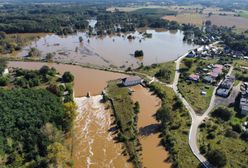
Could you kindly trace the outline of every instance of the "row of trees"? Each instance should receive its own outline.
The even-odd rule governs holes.
[[[88,23],[85,19],[90,16],[87,13],[87,7],[80,5],[28,5],[5,5],[0,8],[1,17],[0,22],[0,30],[1,30],[7,33],[24,33],[47,32],[52,32],[62,34],[70,33],[77,29],[85,29],[88,27]]]

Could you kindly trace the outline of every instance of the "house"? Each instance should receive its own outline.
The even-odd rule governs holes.
[[[248,113],[248,83],[243,83],[241,86],[241,93],[240,106],[241,114],[243,115],[247,115]]]
[[[188,58],[192,58],[196,57],[196,52],[194,51],[190,51],[187,56]]]
[[[209,83],[213,83],[214,81],[214,79],[210,76],[205,76],[203,79],[204,82]]]
[[[198,74],[191,74],[189,77],[189,79],[196,82],[199,81],[200,77]]]
[[[227,76],[225,80],[221,83],[220,87],[225,89],[229,89],[232,88],[233,84],[235,80],[235,78],[230,76]]]
[[[209,73],[207,74],[210,76],[214,79],[216,78],[221,74],[223,69],[223,65],[218,64],[214,64],[216,65],[213,65],[213,70]]]
[[[222,83],[221,83],[216,92],[216,96],[217,95],[221,97],[228,97],[232,89],[235,79],[234,77],[229,76],[228,75]]]
[[[122,79],[122,82],[123,86],[131,86],[141,84],[142,80],[143,79],[138,76],[132,76],[130,77],[129,77]]]

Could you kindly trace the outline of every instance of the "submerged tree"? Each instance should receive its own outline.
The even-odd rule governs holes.
[[[63,82],[68,83],[73,82],[74,78],[74,76],[69,72],[65,72],[62,77]]]

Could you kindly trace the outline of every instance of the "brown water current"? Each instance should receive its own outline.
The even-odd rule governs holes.
[[[59,64],[34,62],[15,62],[11,61],[8,65],[10,67],[20,68],[32,70],[40,69],[42,66],[47,65],[56,68],[61,74],[69,70],[75,76],[74,87],[75,95],[79,98],[75,98],[75,102],[78,107],[77,112],[77,116],[74,122],[74,127],[72,136],[68,138],[67,142],[70,147],[72,142],[72,159],[74,164],[74,168],[131,168],[132,164],[126,161],[128,158],[122,155],[123,147],[121,143],[115,143],[113,139],[114,135],[108,130],[114,126],[110,124],[115,120],[111,116],[112,113],[110,109],[106,109],[106,104],[101,103],[102,96],[96,94],[100,94],[107,84],[107,81],[124,77],[125,75],[103,71],[84,68],[79,66]],[[87,94],[89,90],[93,96],[91,98],[79,97]]]
[[[142,147],[142,159],[143,167],[150,168],[168,168],[172,165],[165,160],[168,158],[168,153],[164,148],[164,147],[160,145],[160,141],[158,129],[158,124],[159,124],[154,117],[154,115],[161,105],[161,100],[146,89],[141,86],[136,86],[132,88],[134,91],[132,95],[132,98],[134,102],[138,101],[140,105],[140,112],[138,115],[138,123],[137,123],[139,131],[140,136],[139,139],[141,143]]]
[[[128,158],[123,156],[121,153],[123,151],[121,143],[114,143],[112,134],[109,130],[113,121],[111,117],[111,112],[109,109],[105,109],[105,105],[99,102],[103,96],[95,96],[90,98],[82,97],[84,98],[76,98],[75,101],[78,106],[78,114],[75,121],[75,126],[73,142],[73,150],[72,155],[74,162],[74,167],[77,168],[130,168],[132,167],[131,163],[127,162]]]
[[[113,80],[125,77],[126,76],[122,74],[103,71],[85,68],[79,66],[60,64],[51,63],[31,62],[27,62],[11,61],[8,66],[11,67],[29,69],[31,70],[40,69],[42,66],[47,65],[50,67],[54,67],[60,74],[62,74],[66,71],[70,71],[74,76],[75,77],[74,86],[75,97],[79,97],[86,96],[88,91],[92,94],[90,95],[96,95],[100,94],[107,85],[107,81],[112,80]]]

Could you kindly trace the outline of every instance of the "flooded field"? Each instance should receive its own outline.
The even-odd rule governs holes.
[[[105,109],[105,105],[100,102],[103,96],[96,96],[89,98],[84,97],[82,98],[76,98],[75,101],[78,106],[78,114],[75,121],[75,126],[73,142],[73,150],[72,155],[74,162],[74,167],[77,168],[130,168],[133,166],[127,162],[128,158],[123,156],[121,153],[123,151],[122,144],[113,142],[113,138],[112,133],[108,131],[111,127],[111,124],[113,120],[111,117],[111,112],[109,109]]]
[[[28,69],[39,69],[44,65],[48,65],[48,66],[56,68],[59,73],[62,74],[66,71],[69,71],[74,75],[75,79],[74,84],[74,88],[75,96],[77,97],[81,97],[87,95],[87,91],[91,93],[91,95],[96,95],[100,94],[107,85],[107,81],[122,78],[126,76],[122,74],[121,74],[103,71],[85,68],[83,68],[79,66],[60,64],[49,63],[33,62],[19,62],[11,61],[8,66],[11,67],[21,68]]]
[[[174,60],[186,52],[190,49],[194,48],[194,46],[183,42],[183,33],[179,31],[175,32],[166,31],[166,30],[161,31],[149,30],[145,31],[152,34],[152,38],[144,38],[144,37],[139,29],[140,32],[137,31],[131,34],[121,34],[118,36],[107,36],[101,37],[93,36],[89,37],[86,33],[81,32],[71,35],[66,36],[50,35],[43,37],[38,40],[33,42],[30,46],[25,47],[21,52],[16,55],[19,57],[23,57],[27,56],[30,49],[30,47],[35,47],[41,51],[42,58],[46,58],[45,57],[47,53],[54,53],[53,60],[57,62],[66,63],[71,63],[87,65],[95,65],[103,67],[120,67],[124,68],[131,67],[138,67],[142,63],[145,65],[150,65],[154,63],[159,63]],[[144,57],[136,59],[133,55],[136,50],[144,50]],[[136,38],[131,40],[127,39],[128,35],[134,36]],[[83,41],[80,44],[79,37],[83,37]]]
[[[160,107],[161,103],[160,99],[155,96],[150,92],[146,89],[141,86],[136,86],[132,88],[134,91],[132,95],[132,98],[134,102],[138,101],[140,105],[140,112],[138,115],[138,127],[140,136],[140,140],[142,147],[142,157],[143,167],[150,168],[168,168],[172,165],[166,161],[168,154],[164,147],[160,145],[160,140],[158,130],[158,123],[153,116]]]

